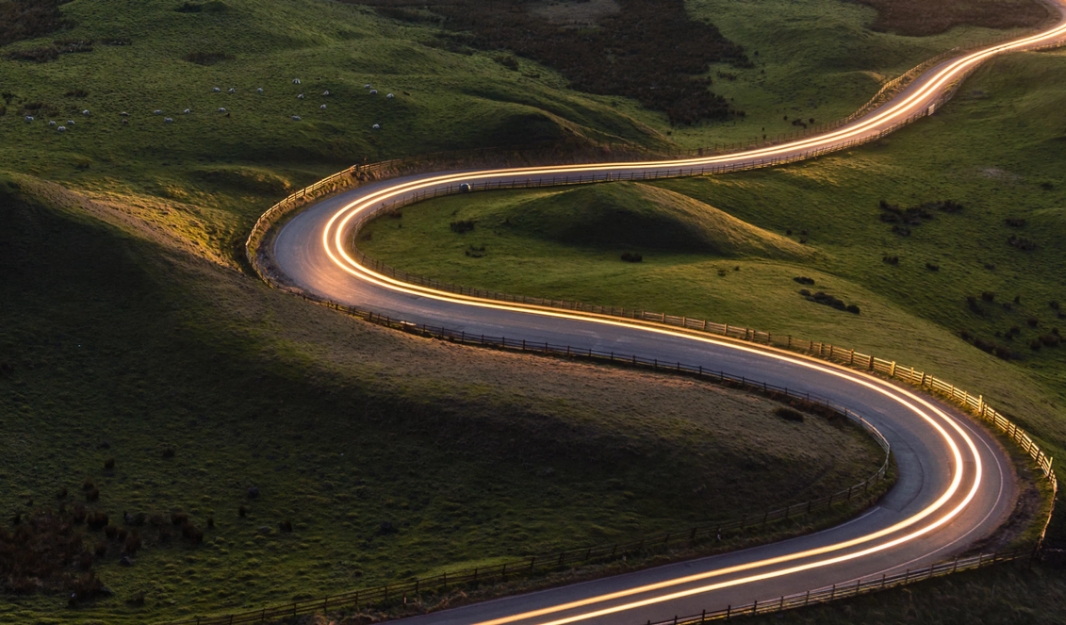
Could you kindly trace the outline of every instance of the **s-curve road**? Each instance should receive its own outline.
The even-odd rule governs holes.
[[[605,317],[477,299],[399,282],[361,264],[349,246],[360,223],[385,205],[441,190],[457,191],[463,185],[558,182],[580,176],[585,181],[697,174],[773,163],[830,151],[875,138],[930,110],[972,67],[999,53],[1050,46],[1066,40],[1066,25],[1060,24],[1046,31],[940,63],[879,109],[834,131],[785,144],[728,155],[663,162],[615,163],[455,172],[412,176],[371,184],[317,203],[294,217],[274,237],[271,248],[274,265],[285,281],[315,295],[415,323],[426,323],[479,334],[596,349],[690,364],[819,394],[863,416],[890,441],[898,466],[898,482],[878,506],[847,523],[825,531],[755,548],[430,614],[408,620],[443,625],[606,623],[633,625],[737,605],[922,567],[959,553],[993,533],[1013,511],[1017,494],[1016,477],[1006,453],[992,437],[953,407],[863,373],[797,355],[701,334]]]

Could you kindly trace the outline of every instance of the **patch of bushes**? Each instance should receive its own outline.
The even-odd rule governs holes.
[[[907,36],[927,36],[943,33],[957,26],[966,25],[996,29],[1032,27],[1047,19],[1048,11],[1038,3],[1031,0],[1006,0],[995,2],[988,2],[981,0],[954,0],[939,2],[929,2],[925,0],[853,0],[859,3],[874,8],[878,15],[870,27],[876,31],[894,33]]]
[[[1012,235],[1008,240],[1008,244],[1017,249],[1028,252],[1037,250],[1036,243],[1027,238],[1015,236]]]
[[[39,47],[28,49],[11,51],[5,55],[6,59],[20,61],[46,62],[54,60],[58,58],[59,52],[55,47]]]
[[[636,263],[642,262],[643,258],[641,254],[633,252],[624,252],[621,256],[621,260],[625,262]]]
[[[486,248],[484,245],[478,246],[470,245],[466,251],[465,249],[465,255],[469,257],[476,258],[481,258],[485,256],[486,252]]]
[[[344,0],[350,3],[372,6],[380,15],[410,20],[409,13],[397,13],[397,9],[424,9],[439,16],[448,33],[441,36],[442,46],[461,52],[464,46],[494,52],[505,50],[519,56],[529,58],[560,71],[574,89],[601,95],[618,95],[635,99],[648,109],[665,112],[672,124],[690,124],[709,119],[724,119],[744,115],[723,98],[710,91],[711,79],[706,76],[711,63],[728,62],[737,67],[752,67],[742,48],[728,41],[713,24],[691,18],[683,0],[620,0],[621,11],[600,18],[596,29],[566,29],[529,10],[528,0],[426,0],[414,4],[411,0]]]
[[[882,259],[883,263],[889,264],[894,266],[898,266],[899,262],[899,257],[894,255],[892,256],[885,255]]]
[[[69,98],[85,98],[89,96],[89,92],[85,90],[81,89],[68,90],[64,95]]]
[[[803,414],[796,410],[782,406],[775,409],[774,414],[779,417],[788,421],[803,423],[804,419]]]
[[[0,2],[0,46],[23,40],[32,39],[47,35],[69,25],[68,21],[64,20],[58,7],[70,0],[11,0],[6,2]]]
[[[849,305],[836,297],[820,291],[812,294],[808,290],[804,289],[799,293],[809,301],[829,306],[838,310],[846,311],[855,314],[860,314],[860,308],[853,304]]]
[[[966,330],[962,330],[959,334],[962,339],[972,344],[979,349],[1004,360],[1010,360],[1015,357],[1014,352],[1007,346],[1001,345],[994,342],[983,339]]]
[[[929,262],[926,262],[926,268],[931,271],[936,272],[940,271],[940,266],[937,264]]]
[[[1027,226],[1027,220],[1022,218],[1005,218],[1005,224],[1010,227],[1017,228],[1021,228]]]
[[[815,280],[811,278],[803,276],[793,278],[794,281],[800,284],[811,285],[815,285]]]
[[[475,220],[460,220],[458,221],[454,221],[449,224],[451,231],[458,234],[464,234],[475,229]]]

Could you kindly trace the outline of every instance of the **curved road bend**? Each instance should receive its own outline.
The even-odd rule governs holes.
[[[631,625],[738,605],[920,567],[959,553],[996,530],[1012,512],[1018,494],[1010,459],[991,436],[952,406],[858,372],[789,353],[649,324],[481,300],[404,284],[360,266],[343,248],[359,218],[387,201],[465,182],[542,180],[569,174],[603,179],[645,173],[689,174],[711,166],[744,166],[846,146],[853,141],[877,136],[913,116],[923,114],[968,70],[997,53],[1048,46],[1066,40],[1066,23],[1050,30],[940,63],[879,109],[835,131],[785,144],[728,155],[674,161],[528,168],[419,175],[371,184],[317,203],[290,220],[273,240],[273,260],[289,281],[323,297],[413,322],[444,326],[467,332],[630,354],[701,366],[796,389],[814,391],[866,418],[888,438],[898,465],[898,483],[877,506],[855,519],[825,531],[759,547],[519,596],[514,596],[408,619],[414,624],[469,625],[596,623]],[[1066,0],[1056,0],[1061,14]]]

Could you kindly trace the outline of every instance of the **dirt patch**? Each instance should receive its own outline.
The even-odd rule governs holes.
[[[751,65],[742,48],[726,39],[713,24],[692,19],[681,0],[593,0],[589,2],[538,2],[532,5],[522,0],[498,0],[491,3],[475,0],[345,0],[352,3],[373,6],[382,16],[414,22],[431,21],[427,14],[436,15],[447,31],[442,40],[449,49],[507,50],[554,68],[568,79],[572,88],[599,95],[619,95],[633,98],[649,109],[665,112],[673,124],[690,124],[705,120],[743,116],[728,101],[710,91],[711,81],[706,75],[710,63],[727,62],[743,68]]]
[[[987,28],[1006,29],[1037,26],[1050,17],[1047,8],[1033,0],[852,0],[858,3],[874,8],[879,14],[870,26],[872,30],[910,36],[925,36],[943,33],[957,26],[967,25]]]

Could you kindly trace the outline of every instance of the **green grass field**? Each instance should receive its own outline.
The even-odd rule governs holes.
[[[422,575],[445,566],[458,568],[503,557],[607,542],[828,494],[871,475],[883,458],[868,437],[812,417],[797,425],[773,415],[770,401],[684,380],[453,346],[379,329],[271,290],[243,275],[85,217],[80,211],[35,202],[33,190],[5,177],[0,183],[0,272],[7,276],[0,291],[0,490],[0,513],[8,530],[16,513],[80,504],[109,515],[111,525],[132,527],[122,514],[185,512],[206,534],[203,546],[191,547],[176,529],[141,527],[144,546],[129,569],[118,564],[122,544],[111,541],[95,569],[117,596],[71,611],[62,596],[7,597],[0,605],[0,620],[16,622],[136,622],[254,607]],[[86,531],[86,545],[109,544],[100,531]],[[86,503],[85,479],[100,490],[99,501]],[[278,531],[284,520],[293,523],[293,533]],[[143,592],[145,606],[126,605]]]
[[[748,112],[747,120],[671,128],[662,114],[646,112],[629,99],[573,93],[557,73],[524,59],[516,72],[497,63],[493,53],[452,53],[435,44],[437,27],[383,19],[365,7],[312,0],[279,3],[260,0],[229,0],[211,3],[216,10],[179,13],[180,2],[153,0],[131,4],[117,0],[75,0],[60,7],[73,27],[51,36],[5,45],[4,53],[50,45],[53,39],[94,40],[93,52],[62,55],[47,64],[0,59],[0,77],[6,114],[0,118],[0,159],[4,169],[54,181],[93,197],[139,207],[140,217],[197,244],[223,262],[236,257],[245,232],[266,207],[292,190],[353,163],[443,150],[587,138],[594,141],[624,141],[654,147],[712,145],[797,130],[783,116],[826,122],[847,115],[877,91],[881,82],[948,48],[1005,33],[964,26],[933,37],[905,37],[865,30],[876,15],[872,9],[834,0],[817,0],[799,5],[783,0],[748,3],[701,1],[689,5],[694,17],[711,19],[731,39],[758,54],[754,69],[711,68],[714,88]],[[223,56],[206,67],[183,59],[194,54]],[[46,123],[70,120],[76,123],[63,135]],[[132,45],[104,46],[108,39],[128,39]],[[719,70],[739,76],[734,80],[717,78]],[[369,83],[380,92],[374,97],[363,86]],[[120,112],[129,112],[128,125],[121,124]]]
[[[1065,181],[1059,168],[1066,117],[1060,106],[1066,74],[1066,54],[1022,54],[999,60],[979,72],[941,113],[874,145],[803,164],[734,175],[664,181],[653,186],[633,183],[522,193],[493,193],[438,199],[405,210],[402,219],[382,219],[364,231],[360,248],[394,266],[452,282],[510,292],[667,312],[834,343],[932,371],[985,396],[1037,433],[1058,456],[1066,449],[1064,348],[1046,346],[1033,351],[1032,342],[1066,327],[1052,301],[1066,300],[1062,269]],[[906,207],[950,199],[964,206],[956,213],[930,208],[917,226],[882,221],[880,200]],[[798,294],[801,288],[825,292],[860,308],[858,316],[810,301]],[[961,331],[1014,352],[1009,362],[985,353],[960,336]],[[1012,237],[1028,239],[1037,249],[1026,252],[1008,243]],[[448,225],[473,220],[473,231],[457,234]],[[643,263],[626,263],[619,256],[626,251],[643,254]],[[794,277],[812,277],[815,286],[796,284]],[[714,224],[720,241],[709,241],[708,224]],[[899,257],[897,266],[884,262],[885,257]],[[892,231],[905,225],[907,237]]]

